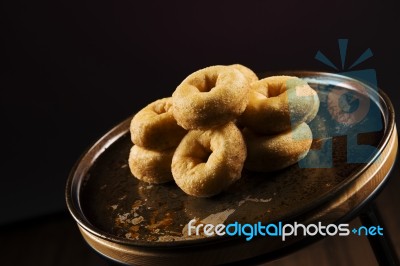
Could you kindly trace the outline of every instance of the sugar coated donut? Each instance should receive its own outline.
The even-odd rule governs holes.
[[[186,133],[186,131],[178,125],[172,114],[172,97],[168,98],[164,98],[151,103],[137,113],[133,118],[130,125],[131,140],[136,145],[150,149],[159,150],[163,150],[175,147],[179,144],[180,141]]]
[[[241,177],[241,173],[246,155],[246,147],[241,133],[234,123],[231,122],[225,125],[204,131],[198,130],[190,131],[182,140],[176,150],[172,160],[172,174],[177,185],[187,194],[199,197],[208,197],[219,193]]]
[[[177,87],[172,96],[173,102],[173,114],[179,125],[186,129],[205,129],[221,125],[235,120],[246,108],[248,101],[248,95],[250,88],[249,83],[246,78],[240,71],[233,67],[225,66],[211,66],[195,72],[190,75]]]
[[[240,119],[240,124],[245,126],[256,132],[264,134],[274,134],[288,130],[304,122],[308,123],[314,118],[318,111],[319,107],[319,99],[317,93],[304,81],[296,77],[286,76],[273,76],[255,82],[251,84],[252,89],[249,95],[249,103],[246,109]]]
[[[291,130],[275,135],[259,135],[246,128],[242,131],[247,145],[247,156],[245,164],[245,168],[253,171],[262,172],[268,172],[278,170],[294,164],[306,156],[311,146],[312,140],[312,133],[309,126],[304,122]]]
[[[144,181],[148,183],[154,183],[156,184],[168,182],[173,180],[171,169],[171,164],[173,155],[175,150],[174,148],[169,150],[163,151],[159,151],[151,150],[135,145],[131,148],[128,161],[130,169],[133,175],[138,179]]]

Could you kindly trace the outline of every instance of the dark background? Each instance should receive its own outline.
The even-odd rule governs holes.
[[[348,1],[245,1],[200,1],[185,3],[162,1],[52,1],[45,2],[12,0],[1,4],[0,11],[1,26],[0,81],[1,148],[0,171],[0,202],[1,206],[0,225],[65,210],[64,189],[69,170],[84,150],[113,126],[155,99],[170,95],[184,77],[195,70],[209,65],[241,63],[258,72],[273,70],[304,69],[336,72],[313,58],[319,49],[340,67],[340,60],[337,38],[349,38],[347,66],[354,62],[367,48],[371,48],[374,56],[354,69],[376,68],[379,86],[389,94],[396,108],[400,110],[398,73],[399,45],[394,36],[399,34],[399,20],[393,2],[365,1],[352,2]]]

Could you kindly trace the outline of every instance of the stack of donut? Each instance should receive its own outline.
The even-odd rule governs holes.
[[[248,106],[240,119],[240,123],[245,127],[242,131],[247,145],[248,152],[245,167],[250,170],[262,172],[266,172],[279,170],[297,162],[306,156],[310,148],[312,141],[312,133],[308,124],[317,114],[319,107],[319,99],[317,93],[304,81],[296,77],[286,76],[272,76],[252,83]]]
[[[163,98],[148,105],[137,113],[133,118],[130,125],[131,140],[135,144],[131,149],[129,157],[129,164],[132,174],[139,179],[148,183],[153,183],[157,184],[172,181],[173,177],[171,171],[171,162],[176,148],[187,132],[186,130],[179,126],[173,116],[172,109],[172,98]]]
[[[211,66],[192,73],[178,86],[171,97],[155,101],[137,113],[132,119],[130,129],[133,145],[129,157],[129,166],[133,175],[140,180],[150,183],[162,183],[174,180],[177,185],[187,194],[199,197],[208,197],[218,194],[240,178],[243,167],[256,171],[268,172],[280,169],[295,163],[306,155],[311,145],[312,135],[307,123],[313,119],[319,107],[318,95],[303,81],[295,77],[279,76],[259,80],[256,74],[246,67],[237,64],[228,66]]]

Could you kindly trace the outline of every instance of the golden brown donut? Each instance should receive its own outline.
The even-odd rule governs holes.
[[[241,173],[246,155],[246,147],[241,133],[234,123],[231,122],[225,125],[204,131],[198,130],[190,131],[182,140],[176,150],[172,160],[172,174],[177,185],[187,194],[199,197],[207,197],[215,195],[219,193],[241,177]]]
[[[247,105],[250,86],[245,76],[238,70],[233,67],[225,66],[212,66],[197,71],[189,75],[176,89],[172,96],[173,102],[173,114],[179,125],[186,129],[205,129],[225,124],[236,119],[245,109]]]
[[[232,64],[234,65],[229,65],[229,66],[234,68],[240,71],[246,78],[250,84],[259,80],[257,75],[250,69],[240,64]]]
[[[186,133],[186,131],[178,125],[172,114],[172,97],[168,98],[164,98],[151,103],[137,113],[133,118],[130,125],[131,140],[136,145],[150,149],[157,150],[163,150],[175,147],[179,144],[180,141]]]
[[[288,130],[304,122],[308,123],[314,118],[318,111],[319,107],[319,99],[317,93],[304,81],[296,77],[286,76],[273,76],[258,81],[251,84],[252,89],[250,93],[248,106],[240,118],[240,124],[249,128],[253,131],[264,134],[274,134]]]
[[[131,172],[137,179],[144,181],[148,183],[152,183],[156,184],[168,182],[173,180],[171,169],[171,164],[173,155],[175,150],[174,148],[167,150],[163,151],[159,151],[151,150],[135,145],[131,148],[128,161]]]
[[[294,164],[306,156],[310,148],[312,141],[312,133],[309,126],[303,122],[292,130],[287,131],[280,134],[272,135],[261,135],[254,133],[247,128],[243,129],[243,134],[247,147],[247,158],[245,164],[245,168],[253,171],[262,172],[268,172],[278,170]]]

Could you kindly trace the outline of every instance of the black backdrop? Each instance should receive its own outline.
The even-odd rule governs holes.
[[[374,68],[377,72],[379,86],[389,94],[399,110],[398,76],[399,44],[394,38],[399,32],[399,20],[393,3],[374,1],[274,1],[195,1],[184,3],[169,1],[52,1],[44,2],[15,0],[1,3],[1,19],[0,87],[1,139],[0,224],[65,209],[64,188],[68,172],[81,153],[92,143],[114,125],[157,98],[168,96],[186,75],[200,68],[215,64],[243,63],[258,72],[270,70],[304,69],[337,72],[314,59],[316,52],[321,49],[337,66],[340,60],[337,38],[349,38],[347,66],[369,47],[375,55],[356,69]]]

